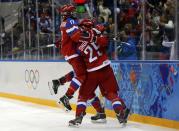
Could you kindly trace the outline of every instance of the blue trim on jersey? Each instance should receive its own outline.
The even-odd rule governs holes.
[[[71,18],[69,18],[66,20],[66,24],[65,28],[68,29],[74,26],[74,25],[78,25],[78,21]]]
[[[92,100],[91,104],[97,103],[95,102],[100,101],[98,97],[95,97],[93,101]]]
[[[82,55],[81,51],[78,49],[77,48],[77,53],[78,55]]]
[[[113,104],[113,107],[114,109],[119,107],[123,105],[119,104]]]
[[[66,30],[73,28],[74,26],[78,26],[78,21],[71,18],[68,18],[66,21],[66,27],[65,25]],[[66,34],[70,35],[68,36],[72,36],[78,29],[75,28]]]
[[[80,86],[78,84],[72,80],[70,85],[77,90]]]
[[[82,104],[80,104],[76,106],[78,107],[76,108],[86,108],[86,105]]]
[[[79,30],[75,28],[74,30],[68,33],[66,33],[70,36],[71,36],[76,32]]]

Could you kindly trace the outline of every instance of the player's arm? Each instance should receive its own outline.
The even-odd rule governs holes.
[[[108,37],[106,37],[108,36],[103,34],[103,33],[105,30],[104,26],[99,24],[100,25],[96,25],[95,29],[94,27],[93,29],[96,34],[97,34],[96,38],[96,42],[99,46],[100,44],[100,47],[104,47],[108,45],[109,41]]]
[[[69,37],[73,40],[71,41],[78,42],[79,41],[81,34],[81,32],[78,26],[78,22],[76,20],[72,19],[67,19],[66,28],[66,34],[67,32],[68,36],[71,36]]]
[[[106,47],[108,45],[109,41],[108,37],[104,35],[101,35],[99,36],[96,37],[96,42],[99,46],[100,44],[100,47]]]

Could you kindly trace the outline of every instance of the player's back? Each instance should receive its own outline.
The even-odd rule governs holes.
[[[95,41],[94,43],[95,34],[91,29],[87,34],[88,36],[82,38],[79,42],[77,48],[78,53],[80,53],[81,57],[82,55],[85,62],[87,69],[88,72],[90,72],[98,70],[110,64],[110,60],[109,62],[106,52],[105,53],[104,48],[100,47]]]
[[[62,42],[61,45],[61,53],[66,57],[70,56],[74,54],[76,54],[76,44],[74,40],[73,41],[73,37],[77,34],[74,34],[79,31],[78,27],[78,23],[77,20],[71,19],[73,18],[70,18],[66,19],[66,20],[62,22],[60,27],[62,40],[60,41]]]

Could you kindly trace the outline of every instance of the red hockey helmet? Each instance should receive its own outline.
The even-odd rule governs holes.
[[[93,21],[89,19],[84,19],[80,22],[80,26],[83,26],[87,28],[92,28],[94,25]]]
[[[62,15],[69,15],[73,13],[74,11],[75,13],[76,7],[72,5],[65,5],[59,9],[59,11],[61,14]]]

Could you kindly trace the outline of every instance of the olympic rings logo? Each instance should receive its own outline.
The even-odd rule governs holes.
[[[28,88],[38,89],[37,88],[39,83],[40,77],[39,71],[37,69],[35,70],[31,70],[33,69],[27,70],[26,68],[25,73],[25,81]]]

